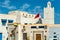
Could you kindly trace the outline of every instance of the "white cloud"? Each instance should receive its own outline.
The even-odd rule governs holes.
[[[25,4],[18,9],[23,11],[24,10],[25,10],[31,6],[29,4]]]
[[[38,9],[42,7],[39,6],[36,6],[35,9],[37,9],[38,7]]]
[[[16,7],[15,6],[3,5],[2,7],[9,9],[16,9]]]
[[[6,0],[1,4],[3,5],[0,4],[1,7],[4,7],[8,9],[16,9],[16,7],[14,6],[10,6],[10,2],[12,2],[10,0]]]
[[[34,13],[39,13],[43,11],[41,8],[41,6],[37,6],[33,9]]]
[[[18,9],[18,10],[25,11],[27,9],[29,13],[36,13],[34,14],[39,13],[41,12],[42,14],[43,9],[42,11],[41,6],[35,6],[35,8],[34,9],[30,9],[30,5],[29,4],[25,4]]]
[[[30,5],[29,4],[25,4],[18,9],[18,10],[25,11],[27,8],[28,10],[28,12],[31,13],[38,13],[42,11],[41,7],[39,6],[35,6],[35,8],[34,9],[30,9]]]
[[[7,5],[8,4],[9,6],[10,0],[5,0],[3,4]]]

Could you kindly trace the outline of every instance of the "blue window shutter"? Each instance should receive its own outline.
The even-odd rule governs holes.
[[[0,33],[0,40],[2,40],[2,33]]]
[[[13,20],[8,20],[8,23],[13,23]]]
[[[39,28],[44,28],[44,26],[39,26]]]
[[[7,19],[1,19],[2,25],[5,26],[7,22]]]

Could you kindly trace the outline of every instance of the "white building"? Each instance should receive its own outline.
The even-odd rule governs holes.
[[[60,30],[59,32],[60,28],[60,24],[56,24],[50,25],[52,24],[47,25],[41,24],[27,25],[23,25],[19,24],[18,25],[14,31],[15,31],[15,39],[13,40],[60,40]],[[10,25],[10,24],[9,23],[9,25]]]
[[[18,11],[13,11],[8,13],[11,15],[16,15],[17,19],[16,20],[17,23],[26,24],[24,23],[31,24],[32,23],[33,24],[37,22],[39,18],[34,19],[34,16],[35,18],[36,14],[29,14],[28,12]]]
[[[2,38],[2,40],[7,40],[8,35],[7,30],[8,26],[7,28],[7,24],[11,22],[12,24],[12,22],[16,22],[16,18],[13,14],[13,17],[12,15],[0,14],[0,34]]]
[[[23,15],[20,14],[21,15],[21,17],[18,17],[19,20],[20,20],[20,21],[17,21],[18,23],[15,23],[13,27],[15,27],[13,31],[14,32],[14,36],[13,37],[11,37],[11,40],[60,40],[60,32],[59,32],[59,29],[60,29],[60,24],[54,24],[54,7],[53,8],[51,7],[51,3],[50,2],[47,3],[47,7],[46,8],[44,8],[44,19],[41,19],[42,20],[42,24],[36,24],[36,22],[39,22],[40,21],[39,18],[38,19],[34,19],[35,16],[31,18],[29,16],[26,16],[26,14],[28,15],[28,13],[25,14],[22,13]],[[9,27],[11,27],[11,25],[13,25],[13,24],[7,24],[10,25]],[[31,19],[33,19],[32,22]],[[17,15],[16,13],[15,15]],[[28,21],[29,19],[30,21]],[[31,22],[33,23],[31,24]],[[25,23],[27,23],[26,25]],[[34,20],[37,20],[37,21]],[[20,22],[20,21],[22,21]],[[25,13],[25,12],[24,12]],[[24,15],[24,16],[23,16]],[[19,18],[20,18],[20,19]],[[34,22],[33,21],[34,21]],[[12,33],[13,34],[13,33]],[[9,37],[10,38],[10,37]],[[14,38],[13,38],[14,37]]]
[[[37,18],[35,18],[37,15],[36,14],[30,14],[28,12],[23,12],[23,11],[11,11],[8,14],[0,14],[0,22],[1,24],[0,24],[0,27],[1,29],[0,29],[0,33],[2,38],[1,40],[7,40],[8,37],[8,40],[54,40],[54,38],[52,37],[52,35],[54,35],[55,34],[56,35],[56,32],[57,34],[60,35],[60,32],[58,31],[60,29],[60,24],[58,24],[56,25],[54,24],[54,7],[51,7],[51,3],[49,2],[47,3],[47,7],[46,8],[44,8],[44,18],[41,18],[41,16],[38,17]],[[59,36],[56,38],[58,40],[59,39],[60,40],[60,36]],[[52,34],[49,33],[53,32]],[[51,31],[52,29],[53,31]],[[55,32],[54,30],[56,30]],[[57,27],[57,30],[56,30]],[[2,30],[2,29],[4,29]],[[55,29],[53,30],[53,29]],[[53,33],[55,33],[53,34]],[[39,35],[41,35],[39,36]],[[48,25],[47,25],[48,24]],[[51,29],[50,29],[51,28]],[[51,35],[51,36],[50,36]]]
[[[44,6],[44,15],[43,24],[54,24],[54,7],[51,7],[51,2],[48,2],[47,5],[46,9]]]
[[[7,31],[9,30],[9,31],[13,30],[14,27],[9,27],[11,28],[11,30],[7,29],[9,28],[7,25],[10,23],[14,23],[27,24],[33,24],[37,22],[39,18],[35,19],[34,20],[35,15],[34,14],[30,14],[26,12],[18,11],[13,11],[9,12],[9,14],[0,14],[0,24],[1,22],[0,27],[1,28],[0,31],[1,37],[4,38],[0,40],[7,40],[8,34],[8,33],[11,34],[11,33]]]

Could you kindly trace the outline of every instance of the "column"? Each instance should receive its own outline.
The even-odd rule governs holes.
[[[30,34],[30,40],[33,40],[33,31],[31,31]]]
[[[18,25],[18,40],[23,40],[23,35],[22,30],[22,26]]]

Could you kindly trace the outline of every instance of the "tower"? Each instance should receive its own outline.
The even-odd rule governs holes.
[[[43,24],[54,24],[54,7],[51,7],[51,3],[50,0],[47,4],[47,6],[48,7],[44,8],[44,15]]]

